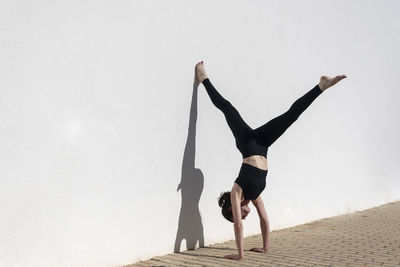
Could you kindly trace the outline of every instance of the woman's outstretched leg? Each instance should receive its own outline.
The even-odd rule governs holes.
[[[219,93],[212,84],[206,72],[202,61],[196,65],[196,70],[198,81],[204,85],[209,96],[212,102],[218,109],[222,111],[231,130],[235,138],[240,138],[245,132],[249,132],[251,129],[243,119],[239,113],[233,105],[221,95]]]
[[[262,126],[254,130],[254,135],[257,141],[260,145],[264,145],[268,147],[274,143],[287,129],[291,125],[296,121],[299,117],[311,104],[323,91],[332,86],[342,79],[347,77],[345,75],[337,76],[336,77],[330,78],[326,76],[322,76],[319,84],[317,85],[293,103],[289,110],[277,117],[271,120]]]

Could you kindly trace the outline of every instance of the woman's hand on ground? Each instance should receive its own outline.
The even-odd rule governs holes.
[[[261,253],[266,253],[264,249],[262,248],[253,248],[249,250],[251,251]]]
[[[241,260],[242,258],[238,256],[240,255],[234,254],[227,254],[229,255],[225,255],[224,258],[226,258],[236,260]]]

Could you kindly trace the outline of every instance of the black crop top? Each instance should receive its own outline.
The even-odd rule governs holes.
[[[234,183],[238,184],[242,189],[243,195],[245,200],[255,200],[262,192],[265,188],[266,184],[266,177],[269,170],[263,170],[251,165],[243,162],[238,176]]]

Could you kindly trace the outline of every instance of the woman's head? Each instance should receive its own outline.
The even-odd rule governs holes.
[[[221,208],[222,216],[223,214],[224,218],[231,222],[235,222],[233,220],[233,214],[231,209],[231,205],[230,192],[228,191],[226,192],[222,192],[218,200],[218,203]]]
[[[234,221],[232,210],[231,200],[229,191],[225,192],[222,192],[218,200],[218,203],[222,210],[221,211],[224,218],[233,223]],[[241,219],[245,219],[248,215],[250,213],[250,209],[248,205],[249,201],[245,201],[241,202]]]

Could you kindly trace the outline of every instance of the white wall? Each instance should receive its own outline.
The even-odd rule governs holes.
[[[239,171],[241,156],[223,116],[211,103],[202,85],[194,91],[193,83],[195,62],[204,60],[211,80],[218,90],[235,105],[247,122],[255,128],[287,110],[295,100],[318,83],[320,76],[346,74],[347,78],[321,95],[269,149],[269,170],[266,189],[262,194],[273,230],[322,218],[364,209],[400,198],[400,144],[399,107],[400,93],[398,80],[400,36],[399,1],[104,1],[0,1],[0,266],[114,266],[173,252],[178,231],[186,235],[192,244],[203,237],[205,245],[234,238],[231,224],[224,220],[217,205],[217,197],[221,191],[230,189]],[[260,233],[255,208],[245,222],[245,235]],[[177,229],[182,206],[181,227]],[[183,240],[180,248],[187,249]]]

